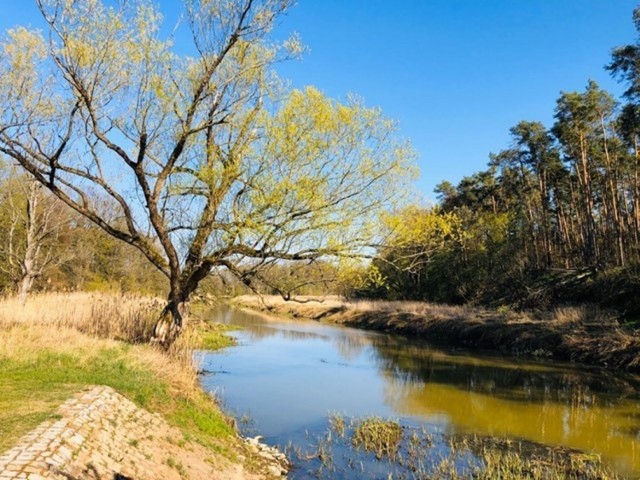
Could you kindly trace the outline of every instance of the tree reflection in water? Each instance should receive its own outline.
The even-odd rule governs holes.
[[[211,317],[243,328],[236,335],[246,349],[233,349],[226,353],[222,369],[234,372],[234,361],[238,367],[238,375],[214,379],[223,384],[232,378],[235,398],[243,398],[256,420],[258,429],[273,427],[279,442],[313,428],[325,428],[328,411],[348,411],[353,416],[387,413],[407,422],[420,422],[441,427],[450,434],[476,434],[482,436],[510,437],[555,446],[561,446],[600,453],[626,473],[640,474],[640,404],[637,393],[638,381],[635,377],[616,375],[598,369],[541,362],[526,362],[516,358],[465,352],[422,344],[401,337],[344,328],[315,322],[272,318],[222,308]]]

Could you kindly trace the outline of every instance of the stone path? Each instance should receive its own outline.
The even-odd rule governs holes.
[[[0,456],[0,480],[17,479],[37,480],[48,479],[72,480],[81,479],[112,480],[144,479],[155,480],[243,479],[254,477],[243,472],[243,467],[213,456],[210,451],[196,444],[185,442],[180,431],[170,426],[159,416],[137,407],[124,397],[108,387],[99,386],[80,393],[60,406],[57,417],[45,422],[20,440],[18,445]]]

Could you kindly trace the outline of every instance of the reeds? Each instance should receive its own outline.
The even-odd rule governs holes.
[[[386,457],[392,460],[396,458],[403,435],[402,427],[398,422],[375,417],[370,417],[359,421],[355,427],[352,440],[353,444],[356,448],[361,448],[368,452],[374,452],[378,461]]]
[[[154,324],[158,317],[163,306],[162,300],[153,298],[120,294],[73,292],[75,293],[44,293],[32,295],[28,298],[26,304],[22,305],[17,298],[9,297],[0,301],[0,322],[6,327],[10,325],[23,325],[45,327],[54,330],[69,328],[100,338],[125,341],[131,343],[144,343],[149,341]]]
[[[329,417],[329,427],[318,435],[310,435],[307,447],[290,448],[290,455],[297,460],[299,468],[319,478],[383,478],[380,473],[384,471],[388,479],[417,480],[461,480],[465,479],[488,480],[620,480],[620,476],[597,455],[505,438],[452,434],[429,425],[413,426],[378,417],[347,418],[334,414]]]

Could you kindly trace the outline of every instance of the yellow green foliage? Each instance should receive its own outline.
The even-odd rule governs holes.
[[[384,222],[391,233],[390,244],[396,247],[419,247],[426,253],[446,248],[451,245],[457,244],[465,240],[469,236],[464,232],[462,220],[455,212],[441,212],[438,208],[426,209],[415,206],[409,206],[397,214],[385,216]]]
[[[0,45],[7,55],[0,57],[0,148],[68,205],[111,235],[137,249],[169,282],[173,298],[187,298],[213,269],[229,271],[244,283],[264,281],[265,268],[287,262],[310,262],[364,254],[377,239],[379,212],[401,205],[412,177],[414,153],[409,144],[397,136],[396,124],[355,97],[339,103],[313,87],[289,91],[273,70],[276,63],[299,53],[302,48],[296,36],[275,44],[266,37],[275,20],[291,3],[287,0],[263,0],[259,2],[206,1],[184,2],[184,23],[192,35],[180,36],[188,45],[175,46],[161,34],[162,17],[153,1],[126,2],[46,0],[37,4],[46,21],[48,45],[39,33],[20,28]],[[280,288],[293,291],[298,282],[285,282]],[[14,85],[29,85],[16,91]]]

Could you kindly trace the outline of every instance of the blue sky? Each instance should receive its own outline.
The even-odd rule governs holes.
[[[417,185],[424,197],[431,197],[434,186],[444,179],[456,182],[462,177],[485,167],[489,152],[496,152],[509,145],[509,128],[521,120],[539,120],[551,125],[556,100],[561,90],[582,90],[590,77],[617,94],[623,90],[603,69],[614,46],[631,42],[636,38],[630,14],[637,3],[624,0],[301,0],[280,25],[280,30],[297,30],[310,50],[302,62],[287,65],[281,70],[296,86],[311,83],[332,96],[343,98],[347,92],[359,93],[369,105],[381,106],[387,116],[398,120],[402,133],[411,139],[420,156],[421,177]]]
[[[279,38],[292,31],[298,32],[309,50],[302,60],[281,65],[280,73],[296,87],[314,85],[332,97],[344,99],[348,93],[359,94],[369,106],[380,106],[387,116],[398,121],[402,135],[410,139],[418,153],[421,172],[418,188],[424,198],[433,198],[432,190],[443,178],[456,183],[461,178],[485,167],[489,152],[496,152],[509,145],[508,129],[520,120],[539,120],[551,125],[555,101],[561,91],[582,90],[590,77],[616,94],[623,90],[603,69],[614,46],[632,42],[636,35],[630,17],[636,2],[629,0],[299,0],[297,5],[280,22],[274,34]],[[40,24],[32,1],[0,0],[0,30],[19,24]],[[176,0],[160,0],[161,7],[171,18]]]

